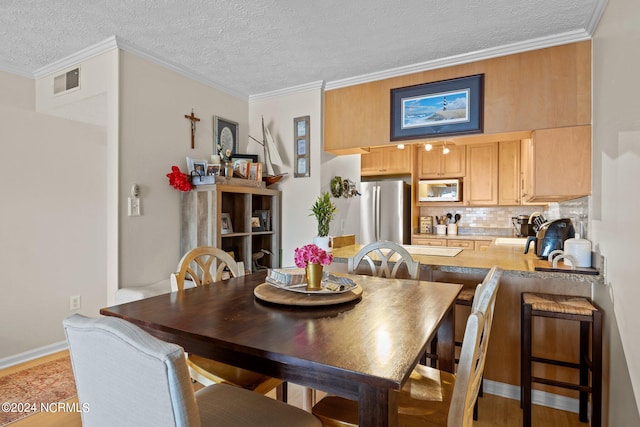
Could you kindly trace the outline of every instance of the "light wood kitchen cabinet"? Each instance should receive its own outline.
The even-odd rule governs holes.
[[[473,240],[451,239],[447,239],[447,246],[450,247],[457,247],[465,249],[469,249],[474,250],[474,242]]]
[[[395,146],[392,147],[379,147],[371,148],[369,153],[361,155],[361,176],[390,175],[411,174],[411,148],[400,149]]]
[[[464,203],[467,205],[482,205],[480,206],[495,205],[498,203],[498,142],[491,142],[489,143],[469,144],[466,148],[466,175],[464,183]]]
[[[466,151],[465,146],[448,145],[450,152],[443,155],[441,146],[434,146],[432,150],[426,151],[422,145],[416,146],[418,158],[418,178],[423,179],[458,178],[465,176],[465,169]]]
[[[589,195],[591,191],[591,125],[533,131],[531,139],[522,140],[521,153],[522,182],[523,186],[522,199],[527,202],[559,201],[572,199]]]
[[[474,243],[474,250],[477,251],[483,251],[487,250],[490,245],[491,245],[493,241],[491,240],[475,240]]]
[[[447,240],[443,238],[435,238],[419,236],[413,236],[412,241],[412,245],[430,246],[434,246],[443,247],[447,246]]]
[[[521,143],[519,139],[514,141],[500,141],[498,144],[498,205],[517,205],[521,204],[521,156],[520,152],[521,148]]]

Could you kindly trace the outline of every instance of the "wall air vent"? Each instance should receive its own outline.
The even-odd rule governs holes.
[[[54,94],[59,94],[79,87],[79,67],[62,74],[54,77]]]

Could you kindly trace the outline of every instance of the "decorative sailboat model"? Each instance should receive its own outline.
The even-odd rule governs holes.
[[[249,135],[250,138],[262,146],[264,151],[264,161],[266,169],[266,174],[263,175],[263,181],[268,185],[274,184],[280,181],[286,174],[276,174],[273,166],[282,166],[283,163],[273,139],[268,128],[264,124],[264,119],[262,116],[262,121],[263,141],[260,141]]]

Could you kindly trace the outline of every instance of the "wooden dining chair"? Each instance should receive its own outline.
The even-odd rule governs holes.
[[[400,426],[410,427],[426,426],[469,427],[473,425],[473,412],[483,374],[501,272],[497,267],[493,267],[482,284],[478,286],[475,300],[476,308],[467,320],[461,353],[457,373],[453,374],[422,365],[416,367],[399,393],[398,400],[398,421]],[[358,425],[358,402],[335,396],[327,396],[315,405],[312,412],[321,420],[324,426],[337,426],[342,427]]]
[[[411,255],[405,248],[398,244],[390,241],[378,241],[364,246],[355,256],[348,258],[348,272],[355,274],[365,274],[379,277],[396,278],[398,274],[405,271],[409,278],[415,280],[419,279],[419,262],[413,259]]]
[[[310,414],[295,407],[243,389],[224,384],[217,384],[203,388],[195,392],[190,379],[183,350],[180,346],[159,340],[132,323],[113,317],[90,318],[76,314],[64,319],[63,324],[68,343],[79,402],[85,410],[81,411],[82,426],[151,426],[155,427],[200,426],[297,426],[320,427],[320,422]]]
[[[278,400],[287,401],[287,384],[281,380],[230,365],[194,354],[188,354],[187,362],[193,379],[206,386],[217,383],[223,383],[235,385],[264,395],[275,388]],[[177,271],[172,278],[179,291],[185,289],[185,283],[191,280],[192,286],[209,285],[222,280],[224,270],[227,269],[232,277],[244,276],[244,268],[238,265],[228,253],[221,249],[208,246],[201,246],[193,249],[185,254],[179,262]]]

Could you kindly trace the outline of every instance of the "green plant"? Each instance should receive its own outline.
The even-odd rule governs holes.
[[[330,223],[334,217],[337,210],[336,206],[331,201],[329,192],[323,192],[317,199],[311,209],[313,214],[316,218],[318,223],[318,237],[324,237],[328,236]]]

